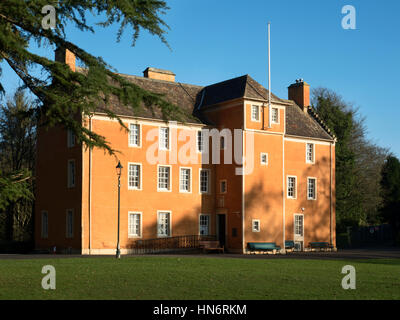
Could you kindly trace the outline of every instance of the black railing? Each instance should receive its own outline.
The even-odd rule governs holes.
[[[161,238],[140,240],[135,241],[129,245],[129,249],[131,249],[132,254],[146,254],[169,253],[180,252],[180,253],[188,251],[188,252],[195,251],[200,249],[200,241],[214,241],[217,239],[216,236],[210,235],[186,235],[182,236],[166,237]]]

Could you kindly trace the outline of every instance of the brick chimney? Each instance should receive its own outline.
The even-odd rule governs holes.
[[[76,70],[76,58],[74,54],[70,50],[63,48],[60,47],[55,50],[55,61],[67,64],[71,69],[71,70],[75,72]]]
[[[143,74],[146,79],[147,78],[153,79],[162,80],[173,82],[175,82],[175,75],[173,72],[166,70],[149,67],[143,71]]]
[[[307,112],[307,109],[310,105],[310,86],[302,79],[297,79],[295,83],[291,84],[288,88],[288,99],[296,102],[304,112]]]

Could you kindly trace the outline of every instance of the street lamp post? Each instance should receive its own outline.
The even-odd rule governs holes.
[[[118,230],[117,235],[118,233],[117,239],[116,258],[119,259],[120,257],[120,184],[121,172],[123,167],[119,160],[117,167],[116,165],[118,180]]]

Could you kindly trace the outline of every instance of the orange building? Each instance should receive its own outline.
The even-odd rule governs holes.
[[[161,114],[144,109],[135,115],[132,110],[116,103],[108,106],[118,114],[129,129],[123,131],[117,121],[110,119],[100,112],[82,120],[90,129],[105,136],[115,150],[119,150],[118,160],[98,149],[90,150],[76,144],[72,133],[62,128],[38,129],[36,214],[35,223],[35,240],[37,249],[49,249],[56,247],[58,251],[77,252],[83,254],[114,254],[117,240],[118,181],[115,167],[119,160],[122,165],[120,207],[120,242],[122,254],[131,253],[134,242],[140,240],[190,235],[216,235],[228,252],[247,253],[247,242],[273,242],[284,248],[284,240],[293,240],[300,251],[313,241],[329,242],[335,247],[335,138],[310,107],[310,86],[300,79],[289,87],[289,101],[272,95],[270,109],[268,102],[268,91],[248,75],[203,87],[176,82],[173,72],[148,67],[144,72],[144,77],[123,75],[129,80],[146,90],[164,94],[166,100],[182,108],[188,115],[186,122],[164,121]],[[57,53],[56,59],[63,61],[79,73],[71,52]]]

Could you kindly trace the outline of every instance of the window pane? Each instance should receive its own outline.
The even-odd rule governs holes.
[[[206,215],[200,215],[200,235],[209,235],[209,228],[210,216]]]
[[[139,146],[140,136],[140,129],[139,125],[135,124],[130,124],[129,140],[129,144],[133,146]]]
[[[251,113],[251,119],[254,121],[258,121],[259,119],[259,106],[252,106]]]
[[[130,236],[135,236],[140,237],[140,227],[141,223],[140,218],[141,218],[140,214],[129,214],[129,225],[128,227]]]
[[[75,185],[75,162],[73,161],[69,161],[68,164],[68,187],[74,187]]]
[[[183,191],[190,192],[190,169],[182,168],[180,170],[180,191]]]
[[[203,193],[208,193],[209,191],[209,171],[207,170],[201,170],[200,173],[200,192]]]
[[[128,175],[129,187],[139,189],[140,187],[140,165],[134,164],[129,164],[129,170]]]
[[[308,198],[311,199],[315,199],[316,197],[316,180],[314,179],[308,179]]]
[[[169,190],[169,184],[170,168],[168,167],[160,166],[159,169],[159,173],[158,188],[160,189]]]
[[[314,158],[314,145],[312,144],[307,144],[307,161],[309,162],[313,162]]]
[[[161,236],[169,236],[170,222],[170,214],[167,212],[160,212],[158,216],[158,235]]]
[[[160,149],[168,149],[169,147],[169,129],[165,127],[161,127],[159,133],[159,145]]]
[[[198,152],[202,152],[203,150],[203,135],[201,131],[198,131],[197,134],[197,150]]]
[[[296,189],[295,191],[296,185],[296,179],[293,177],[288,177],[288,186],[287,194],[288,192],[288,197],[293,198],[295,198],[296,194]]]
[[[278,123],[279,117],[279,109],[277,108],[272,108],[271,117],[271,121],[274,123]]]

